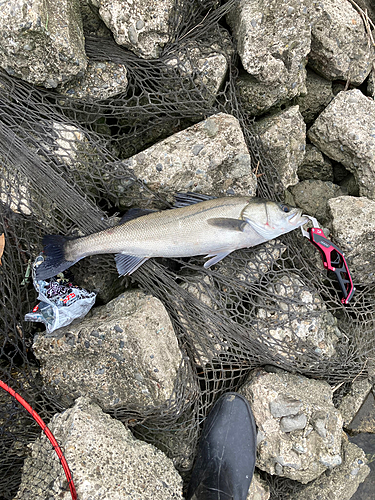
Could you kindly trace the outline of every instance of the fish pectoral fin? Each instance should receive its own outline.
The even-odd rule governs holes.
[[[204,267],[207,268],[219,262],[220,261],[232,252],[232,250],[228,252],[223,252],[216,254],[210,254],[205,257],[207,258],[212,257],[207,261],[205,262]]]
[[[142,257],[123,254],[116,254],[115,257],[116,265],[118,272],[120,276],[125,275],[130,275],[140,267],[148,258],[146,257]]]
[[[219,228],[232,230],[239,231],[243,232],[248,224],[246,221],[240,219],[226,218],[212,218],[207,220],[207,223],[211,225]]]
[[[200,202],[205,201],[216,198],[213,196],[197,193],[190,192],[184,193],[175,193],[175,201],[173,207],[174,208],[181,208],[183,207],[192,205]]]

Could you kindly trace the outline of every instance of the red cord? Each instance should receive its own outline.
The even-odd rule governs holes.
[[[11,388],[2,381],[0,379],[0,387],[6,391],[18,401],[30,414],[38,424],[41,428],[51,443],[60,460],[60,462],[64,470],[69,486],[72,498],[72,500],[77,500],[77,495],[70,470],[62,451],[55,438],[51,431],[38,414],[22,397]]]

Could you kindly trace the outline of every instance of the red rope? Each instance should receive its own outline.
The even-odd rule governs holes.
[[[72,498],[72,500],[77,500],[77,495],[70,470],[62,451],[55,438],[51,431],[38,414],[22,397],[6,384],[0,380],[0,387],[6,391],[18,401],[30,414],[38,424],[41,428],[51,443],[60,460],[60,462],[64,470],[69,486]]]

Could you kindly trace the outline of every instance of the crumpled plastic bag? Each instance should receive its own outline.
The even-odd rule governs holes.
[[[76,319],[84,317],[89,311],[94,304],[96,299],[96,293],[87,291],[73,285],[64,279],[37,280],[35,274],[35,269],[44,259],[41,253],[36,259],[33,265],[32,274],[34,287],[38,293],[37,299],[41,302],[35,306],[33,310],[25,315],[25,321],[40,322],[45,324],[47,332],[50,333],[71,323]]]

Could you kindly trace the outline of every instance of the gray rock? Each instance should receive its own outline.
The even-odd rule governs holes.
[[[258,116],[263,114],[273,108],[278,109],[287,103],[289,99],[287,88],[283,87],[278,84],[270,84],[266,82],[260,82],[254,77],[246,73],[241,73],[237,80],[237,87],[243,109],[251,116]]]
[[[82,99],[106,99],[122,92],[126,91],[128,82],[127,77],[127,71],[125,65],[104,61],[100,62],[96,61],[89,61],[83,77],[75,78],[66,83],[59,86],[57,90],[62,94],[70,97]]]
[[[80,499],[101,500],[121,500],[127,498],[138,498],[144,500],[163,500],[182,499],[182,480],[173,465],[172,461],[153,445],[135,439],[130,431],[120,422],[103,413],[99,406],[82,397],[77,400],[74,407],[54,416],[48,426],[63,449],[65,457],[72,472],[77,493]],[[66,486],[66,481],[62,466],[53,451],[43,432],[41,436],[31,444],[31,456],[26,458],[22,473],[22,481],[15,499],[32,500],[45,500],[47,491],[49,500],[62,499],[62,485]],[[44,468],[40,468],[40,463],[44,463]]]
[[[183,78],[186,85],[199,90],[211,103],[214,100],[216,95],[223,83],[227,74],[228,68],[228,61],[234,52],[234,48],[227,31],[223,29],[221,32],[222,37],[219,43],[215,38],[209,45],[209,39],[202,45],[198,40],[194,40],[179,44],[179,48],[170,55],[164,56],[164,61],[168,68],[173,68],[176,72],[179,78]]]
[[[9,169],[0,166],[0,201],[16,214],[31,215],[34,203],[33,200],[37,200],[34,195],[34,191],[30,185],[29,181],[24,175],[20,175],[17,171],[13,172]]]
[[[113,33],[116,42],[131,50],[137,55],[146,59],[156,58],[160,56],[163,47],[169,39],[169,28],[170,16],[172,15],[174,4],[173,0],[163,0],[159,1],[151,0],[144,0],[135,4],[130,0],[92,0],[93,5],[99,7],[99,14],[107,26]]]
[[[325,356],[330,357],[335,355],[337,341],[342,335],[337,326],[337,320],[326,308],[325,304],[315,289],[309,284],[302,281],[300,277],[292,272],[287,274],[279,275],[275,281],[267,287],[268,292],[268,298],[262,298],[262,302],[256,314],[257,320],[257,327],[263,334],[263,345],[267,345],[272,351],[294,363],[305,359],[307,352],[314,352],[318,357]],[[313,361],[309,358],[309,365],[313,366]]]
[[[62,398],[70,403],[78,396],[88,396],[95,399],[103,408],[126,407],[138,408],[155,407],[168,403],[173,396],[173,389],[182,357],[168,314],[158,299],[135,290],[125,293],[104,306],[94,309],[79,323],[57,331],[55,337],[40,335],[35,338],[33,346],[35,355],[41,363],[41,373],[47,387],[56,391]]]
[[[92,36],[106,38],[112,38],[112,34],[103,21],[99,15],[99,9],[91,3],[91,0],[80,0],[80,7],[83,26],[84,36]]]
[[[375,399],[374,392],[370,391],[359,410],[353,419],[347,427],[349,432],[357,434],[359,433],[368,434],[375,434]]]
[[[372,385],[370,381],[366,379],[363,380],[357,380],[352,383],[351,387],[349,392],[345,395],[340,404],[339,409],[343,418],[343,424],[346,429],[350,423],[360,409],[368,395],[372,387]]]
[[[306,144],[305,154],[304,158],[302,162],[298,168],[298,176],[301,181],[311,179],[318,179],[324,181],[333,181],[333,168],[331,163],[329,159],[325,157],[317,147],[311,144]]]
[[[265,4],[256,0],[243,0],[227,15],[227,20],[232,29],[244,69],[260,83],[271,85],[271,102],[269,91],[266,91],[268,104],[273,101],[272,95],[278,86],[278,100],[289,99],[306,91],[305,82],[306,75],[305,71],[306,57],[310,50],[310,20],[306,3],[294,0],[282,4],[277,0],[272,0]]]
[[[353,173],[359,186],[359,194],[375,200],[375,104],[374,100],[363,95],[358,89],[339,93],[315,121],[308,133],[310,140],[326,155],[334,160],[343,164],[347,170]]]
[[[284,432],[292,432],[297,430],[301,430],[305,428],[307,423],[307,418],[306,416],[303,412],[302,414],[293,416],[291,417],[285,417],[281,418],[280,423],[280,429]]]
[[[304,158],[306,142],[306,126],[297,106],[293,106],[284,111],[278,112],[255,123],[255,129],[266,149],[267,156],[271,159],[277,170],[280,176],[282,186],[283,190],[290,186],[298,183],[297,171]]]
[[[300,182],[289,188],[294,200],[295,205],[303,209],[303,212],[317,218],[323,224],[327,222],[329,218],[328,200],[345,194],[343,190],[337,185],[331,182],[312,179]]]
[[[348,80],[355,85],[360,85],[366,78],[370,72],[374,55],[374,50],[369,41],[363,22],[360,15],[348,0],[327,0],[314,3],[315,11],[313,15],[311,50],[309,57],[309,66],[329,80]]]
[[[240,391],[250,402],[258,429],[266,436],[259,444],[257,450],[257,467],[269,473],[284,476],[300,482],[306,483],[316,478],[326,470],[340,463],[342,420],[340,413],[333,405],[331,388],[327,383],[280,371],[276,373],[268,373],[262,370],[256,370],[252,375],[249,380]],[[270,410],[270,403],[281,398],[287,400],[292,400],[301,402],[298,419],[293,422],[299,428],[286,432],[282,430],[281,420],[288,419],[292,420],[293,416],[278,418],[273,416]],[[319,411],[323,411],[326,416],[325,426],[328,433],[324,439],[314,429],[312,422],[313,415]]]
[[[300,111],[306,123],[309,124],[319,115],[334,97],[332,90],[332,82],[325,79],[317,74],[309,68],[307,68],[306,87],[306,94],[297,97],[295,101],[299,106]]]
[[[83,73],[87,65],[87,59],[85,54],[83,30],[78,1],[58,0],[47,2],[40,0],[18,0],[10,2],[3,2],[0,8],[0,65],[8,74],[16,76],[34,84],[42,85],[48,88],[55,88],[58,84],[66,81],[79,74]]]
[[[339,184],[342,190],[344,195],[359,197],[359,187],[354,175],[355,174],[348,174]]]
[[[251,160],[240,125],[237,119],[230,115],[219,113],[182,131],[175,134],[130,158],[125,163],[134,172],[135,176],[145,183],[152,190],[172,201],[174,193],[192,191],[220,196],[228,194],[255,196],[256,187],[256,178],[251,169]],[[129,196],[129,186],[122,186],[119,180],[112,187],[113,191],[121,198],[123,191]],[[139,189],[138,185],[134,185],[131,189]],[[150,196],[145,192],[144,197]]]
[[[370,472],[370,468],[366,464],[367,461],[364,452],[356,445],[348,442],[344,433],[344,437],[342,447],[342,452],[343,462],[333,469],[329,475],[324,474],[297,493],[290,496],[290,500],[309,500],[313,499],[326,500],[349,500],[357,490],[359,484],[363,482]]]
[[[338,245],[345,254],[352,276],[353,280],[363,285],[373,283],[375,274],[374,270],[375,248],[374,244],[375,224],[375,201],[363,197],[359,198],[347,196],[342,196],[328,201],[332,217],[332,233]]]
[[[284,396],[286,395],[281,395],[281,396],[269,402],[269,406],[271,414],[276,418],[279,418],[287,416],[294,416],[298,414],[302,407],[302,402],[298,399]]]

